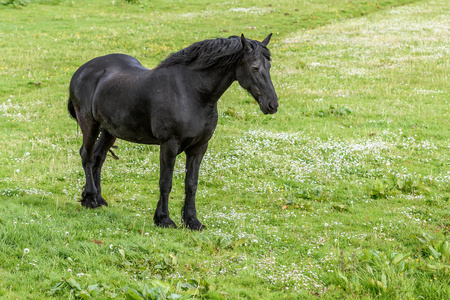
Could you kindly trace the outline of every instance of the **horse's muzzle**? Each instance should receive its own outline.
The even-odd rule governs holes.
[[[263,104],[263,102],[258,102],[260,106],[261,111],[265,114],[275,114],[277,111],[279,105],[277,100],[273,100],[275,101],[270,101],[266,104]]]
[[[269,114],[273,114],[277,112],[278,106],[279,106],[278,101],[271,101],[270,103],[269,101],[268,108],[268,112]]]

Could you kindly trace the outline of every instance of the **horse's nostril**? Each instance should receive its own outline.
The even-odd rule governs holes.
[[[278,107],[278,103],[274,102],[270,102],[269,105],[269,109],[273,110],[277,108]]]

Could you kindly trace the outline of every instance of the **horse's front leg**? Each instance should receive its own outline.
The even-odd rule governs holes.
[[[187,228],[194,230],[200,230],[204,229],[204,227],[197,217],[195,203],[195,197],[197,189],[199,172],[200,165],[207,148],[207,143],[203,147],[195,151],[186,151],[186,165],[187,171],[185,181],[185,203],[183,208],[182,215],[183,222]]]
[[[162,143],[160,147],[160,181],[159,179],[160,196],[155,213],[154,217],[154,221],[157,226],[168,228],[170,227],[177,228],[176,224],[170,219],[169,214],[168,203],[169,195],[171,191],[172,187],[172,180],[175,161],[178,154],[179,149],[179,145],[178,141],[167,141],[169,142]]]

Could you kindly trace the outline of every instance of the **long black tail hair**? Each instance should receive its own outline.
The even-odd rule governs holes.
[[[68,102],[68,108],[69,112],[73,119],[74,118],[76,121],[76,115],[74,107],[71,99],[69,97]]]

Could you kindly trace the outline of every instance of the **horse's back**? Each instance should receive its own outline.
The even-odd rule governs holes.
[[[139,61],[135,58],[131,56],[124,54],[114,53],[116,54],[110,54],[103,56],[97,57],[87,62],[80,67],[75,74],[80,71],[82,72],[87,69],[92,70],[105,69],[110,68],[108,69],[127,68],[144,68]]]
[[[92,100],[92,97],[101,79],[106,76],[110,76],[117,73],[128,73],[148,71],[137,59],[131,56],[123,54],[109,54],[109,55],[98,57],[91,60],[82,65],[74,74],[70,83],[70,92],[72,101],[81,102],[90,102],[87,100]]]

